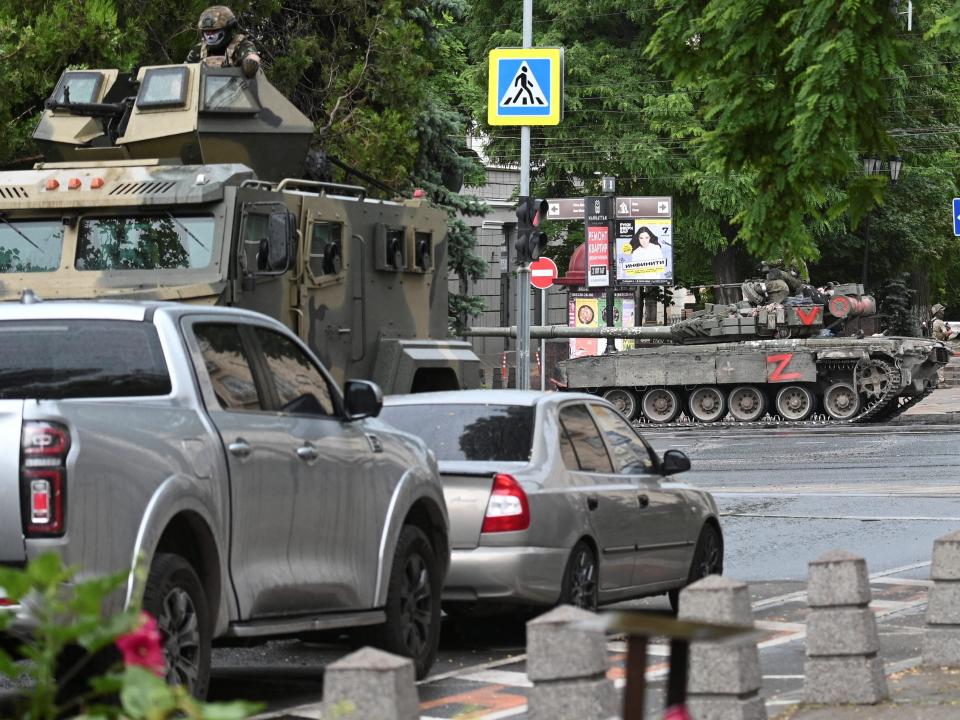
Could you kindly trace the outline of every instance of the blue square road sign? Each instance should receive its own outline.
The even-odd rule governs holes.
[[[490,125],[558,125],[562,114],[562,69],[563,53],[562,48],[498,48],[491,51],[489,56],[488,121]]]
[[[953,198],[953,228],[955,236],[960,236],[960,198]]]

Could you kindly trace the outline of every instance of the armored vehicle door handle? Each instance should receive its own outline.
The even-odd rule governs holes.
[[[594,495],[587,496],[587,504],[588,510],[596,510],[598,506],[598,497]]]
[[[308,443],[308,444],[297,448],[296,452],[299,458],[305,461],[310,462],[316,460],[319,455],[317,448]]]
[[[251,446],[242,438],[239,438],[228,445],[228,449],[231,454],[241,459],[249,457],[252,450]]]
[[[339,335],[344,335],[352,333],[352,329],[348,327],[338,327],[337,331]]]
[[[638,497],[639,508],[646,508],[649,504],[649,497],[645,494],[639,494]]]

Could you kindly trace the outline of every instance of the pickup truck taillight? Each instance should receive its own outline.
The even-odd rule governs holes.
[[[26,537],[58,536],[63,534],[65,529],[66,493],[66,459],[70,446],[70,436],[67,427],[57,423],[41,421],[24,421],[22,432],[20,480],[21,488],[21,505],[24,533]]]
[[[504,532],[519,531],[528,529],[530,525],[530,513],[527,495],[518,482],[513,476],[506,474],[496,474],[494,478],[493,486],[486,510],[481,530],[482,533]]]

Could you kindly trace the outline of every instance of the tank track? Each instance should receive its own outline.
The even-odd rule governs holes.
[[[633,421],[636,426],[647,429],[674,428],[745,428],[774,427],[779,428],[844,426],[854,424],[889,421],[931,394],[936,386],[931,384],[918,396],[900,399],[899,394],[902,389],[902,374],[900,368],[884,361],[874,360],[872,363],[882,366],[889,378],[885,388],[879,397],[868,401],[858,414],[851,418],[842,420],[830,418],[826,413],[815,413],[805,420],[785,420],[774,414],[768,414],[763,418],[753,421],[740,421],[729,419],[729,414],[723,419],[713,422],[701,422],[693,420],[684,415],[683,419],[668,423],[651,422],[641,417]],[[854,384],[858,383],[858,373],[861,367],[860,363],[831,363],[822,367],[828,372],[851,372]]]

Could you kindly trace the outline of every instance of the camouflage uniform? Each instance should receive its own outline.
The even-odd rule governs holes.
[[[243,34],[236,32],[238,25],[236,18],[230,9],[224,6],[213,6],[203,12],[198,23],[198,30],[201,34],[201,41],[187,54],[186,63],[205,63],[221,67],[241,67],[249,78],[255,75],[260,65],[260,58],[254,43]],[[203,32],[222,30],[224,34],[222,44],[212,47],[204,41]]]

